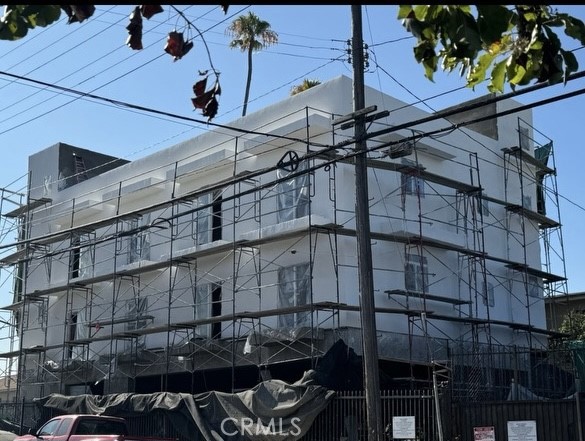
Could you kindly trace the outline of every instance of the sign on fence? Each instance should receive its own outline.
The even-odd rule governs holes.
[[[489,426],[485,427],[474,427],[474,441],[495,441],[495,430],[494,426]]]
[[[525,421],[507,421],[508,437],[508,441],[537,441],[536,426],[536,421],[532,420]]]
[[[392,421],[392,431],[394,439],[416,439],[415,422],[415,416],[393,416]]]

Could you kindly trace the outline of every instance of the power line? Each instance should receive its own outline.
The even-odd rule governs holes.
[[[137,105],[96,95],[91,93],[78,91],[74,89],[68,88],[45,82],[6,72],[0,71],[0,75],[4,75],[10,77],[55,89],[83,98],[88,98],[113,104],[122,108],[129,108],[159,115],[169,116],[181,120],[188,121],[200,124],[227,129],[244,134],[249,134],[269,136],[275,138],[284,139],[296,142],[308,142],[302,139],[254,131],[227,125],[205,121],[176,114],[147,107]],[[311,142],[310,144],[317,147],[328,147],[320,143]],[[6,131],[0,133],[1,134],[6,133]],[[163,57],[165,54],[161,54]]]
[[[48,49],[61,41],[60,38],[45,46],[40,49],[31,55],[26,56],[26,58],[12,65],[7,69],[13,69],[24,62],[44,52]],[[62,52],[58,55],[51,58],[51,62],[53,62],[71,51],[80,47],[78,42],[72,46],[68,49]],[[46,66],[46,63],[43,63],[25,73],[26,76],[41,68]],[[69,35],[79,32],[83,27],[80,26],[74,29]],[[9,83],[0,88],[0,90],[11,84]],[[108,29],[106,27],[102,32]]]
[[[310,74],[325,67],[326,66],[342,59],[342,55],[336,59],[333,59],[324,64],[321,65],[305,73],[301,76],[299,76],[291,80],[284,84],[274,88],[265,93],[254,98],[248,101],[249,103],[254,102],[274,92],[283,88],[284,87],[289,86],[296,82],[305,78]],[[237,106],[223,114],[226,115],[232,112],[241,108],[243,106]]]
[[[309,152],[300,159],[305,160],[319,157],[324,162],[308,167],[304,170],[291,173],[280,180],[287,180],[318,169],[327,167],[337,162],[349,160],[364,152],[351,151],[343,155],[339,155],[329,159],[323,159],[327,154],[335,151],[349,142],[344,142],[329,146],[315,143],[310,141],[246,130],[229,126],[214,124],[214,125],[241,133],[259,134],[303,143],[323,147],[323,150]],[[585,87],[577,91],[571,92],[518,107],[513,108],[476,118],[424,133],[402,138],[400,140],[387,143],[387,145],[393,145],[409,141],[415,141],[426,136],[431,136],[446,132],[475,123],[504,116],[553,102],[562,100],[585,93]],[[236,176],[228,182],[224,182],[206,187],[204,191],[209,192],[220,189],[226,185],[241,182],[262,174],[278,169],[278,164],[257,170],[244,176]],[[240,197],[246,194],[252,193],[281,181],[276,181],[258,185],[248,190],[244,190],[232,195],[226,196],[224,200]],[[34,240],[47,239],[76,230],[82,226],[69,228],[58,232],[46,234]],[[418,125],[423,120],[427,122],[443,118],[440,112],[429,117],[406,123],[406,125]],[[475,103],[469,106],[465,106],[453,113],[466,112],[486,105],[486,103]],[[136,107],[142,110],[173,115],[166,113],[124,103],[125,106]],[[371,152],[386,147],[384,145],[367,148],[366,152]],[[163,201],[148,208],[155,209],[170,201]],[[0,250],[15,246],[15,244],[0,244]],[[366,134],[366,139],[379,135],[379,131],[372,134]],[[199,122],[190,118],[175,115],[177,118]],[[23,244],[33,240],[31,238],[18,242]],[[203,207],[198,207],[182,214],[196,211]],[[113,101],[101,97],[91,96],[92,98]],[[581,73],[573,77],[580,77],[584,74]],[[124,216],[130,214],[125,212]]]

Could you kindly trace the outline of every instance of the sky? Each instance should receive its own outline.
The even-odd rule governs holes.
[[[128,18],[134,7],[129,5],[97,5],[94,15],[82,23],[67,24],[65,13],[56,24],[31,30],[26,37],[17,41],[0,41],[0,150],[4,153],[0,162],[0,187],[13,190],[24,190],[29,156],[58,142],[62,142],[130,160],[138,159],[212,129],[191,102],[193,84],[201,78],[199,72],[213,68],[218,71],[222,92],[214,123],[227,124],[241,116],[247,69],[245,53],[229,48],[230,37],[225,31],[233,19],[250,11],[269,22],[278,35],[278,44],[253,55],[253,71],[248,114],[288,97],[292,87],[306,78],[324,82],[340,75],[352,76],[352,65],[348,62],[347,45],[352,34],[351,5],[230,5],[226,15],[219,5],[176,5],[183,18],[170,5],[163,5],[165,11],[143,22],[143,50],[135,51],[126,46]],[[456,73],[437,72],[433,83],[425,78],[423,68],[414,60],[413,49],[415,41],[397,18],[398,5],[362,5],[363,39],[368,46],[369,66],[365,74],[365,84],[428,111],[435,111],[488,93],[486,85],[481,83],[473,90],[465,87],[465,80]],[[553,140],[562,225],[563,249],[556,248],[564,257],[569,292],[585,291],[585,274],[581,263],[585,241],[582,225],[585,213],[585,192],[580,184],[585,162],[583,131],[585,96],[580,95],[533,108],[534,127],[544,136]],[[581,79],[518,96],[517,101],[527,104],[579,90],[585,80]],[[184,57],[176,61],[164,51],[167,35],[174,30],[181,32],[195,44]],[[130,109],[119,105],[74,94],[66,89],[73,90],[197,120],[192,122]],[[574,50],[581,69],[585,69],[585,52],[576,41],[567,39],[565,49]],[[585,6],[553,6],[585,21]],[[0,304],[10,304],[9,286],[0,286]],[[66,90],[57,90],[42,83],[58,85]],[[554,271],[562,274],[564,267]]]

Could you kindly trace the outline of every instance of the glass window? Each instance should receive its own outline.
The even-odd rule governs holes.
[[[71,240],[70,263],[70,278],[83,277],[87,277],[93,275],[94,253],[94,245],[91,241],[91,237],[87,234],[74,234]]]
[[[41,427],[37,433],[38,436],[53,436],[55,432],[56,432],[61,421],[62,420],[59,419],[55,420],[51,420]]]
[[[89,328],[87,325],[85,310],[85,308],[76,312],[71,313],[69,324],[69,340],[80,340],[89,338]],[[86,357],[84,345],[73,345],[69,347],[69,358],[76,359],[85,359]]]
[[[520,127],[519,130],[519,139],[520,147],[524,150],[529,151],[531,147],[531,140],[529,135],[529,131],[528,127]]]
[[[427,258],[416,254],[406,253],[405,274],[405,289],[408,291],[421,292],[425,292],[428,285],[428,271]]]
[[[200,245],[209,243],[218,240],[222,239],[222,192],[219,190],[215,192],[202,195],[193,199],[193,205],[186,221],[190,230],[191,237],[195,245]]]
[[[132,331],[146,328],[148,324],[148,320],[146,316],[148,313],[148,297],[137,297],[126,301],[126,314],[128,321],[126,324],[126,331]],[[137,338],[137,347],[145,347],[145,335],[142,335]]]
[[[212,295],[213,288],[213,284],[209,283],[204,284],[198,284],[195,290],[194,309],[194,319],[196,320],[208,318],[211,316]],[[211,324],[205,325],[197,325],[196,332],[199,336],[210,337]]]
[[[490,214],[488,200],[478,197],[476,201],[476,205],[477,213],[482,215],[487,218]]]
[[[278,183],[276,188],[277,198],[277,222],[283,222],[309,215],[309,173],[305,173],[291,178]],[[293,172],[281,169],[277,169],[277,179],[285,178],[291,174],[307,169],[307,165],[304,161],[299,164],[297,169]]]
[[[528,296],[537,298],[541,297],[540,292],[541,294],[541,288],[539,284],[538,279],[537,277],[533,275],[529,275],[528,278]]]
[[[280,268],[278,272],[278,308],[291,308],[308,304],[310,300],[311,281],[310,280],[310,267],[308,263]],[[295,327],[308,325],[310,321],[310,311],[301,311],[277,316],[279,327]]]
[[[402,191],[403,195],[418,195],[421,197],[425,197],[424,180],[416,175],[401,173],[401,179]]]
[[[71,418],[64,418],[58,428],[55,432],[54,435],[56,436],[60,436],[65,435],[68,431],[72,423],[73,419]]]
[[[43,301],[37,304],[38,317],[37,315],[37,317],[38,323],[41,328],[43,328],[47,325],[48,315],[48,304],[44,301]]]
[[[205,244],[211,242],[212,228],[211,218],[212,214],[212,206],[211,205],[200,209],[192,213],[192,237],[196,245]],[[203,207],[211,203],[211,195],[207,194],[197,197],[194,203],[196,207]]]
[[[126,222],[125,231],[131,231],[132,233],[128,238],[128,264],[142,260],[150,260],[150,235],[149,230],[144,228],[150,223],[150,214],[148,214],[138,218],[134,218]]]

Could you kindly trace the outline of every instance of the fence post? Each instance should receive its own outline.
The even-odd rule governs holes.
[[[582,420],[581,407],[581,395],[580,391],[575,393],[576,401],[576,409],[577,429],[578,437],[579,441],[584,441],[583,434]]]
[[[22,400],[21,411],[20,416],[20,420],[19,435],[23,435],[23,425],[24,415],[25,401],[25,397],[23,397]]]
[[[436,365],[433,369],[433,393],[434,399],[435,415],[439,441],[443,441],[442,415],[440,404],[438,388],[437,383],[437,378]]]

